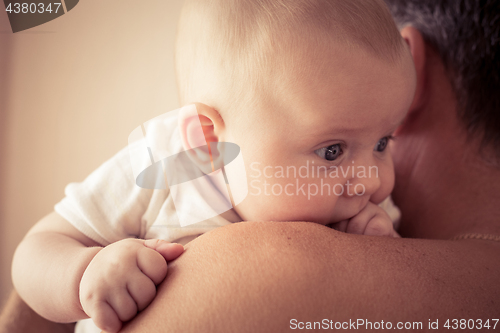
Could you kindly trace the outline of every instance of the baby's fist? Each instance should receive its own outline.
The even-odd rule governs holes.
[[[372,236],[379,236],[400,237],[398,233],[394,229],[393,222],[385,211],[380,207],[370,202],[356,215],[350,219],[332,225],[334,229],[348,233]]]
[[[123,322],[130,320],[140,311],[147,307],[156,295],[156,286],[165,278],[167,271],[167,262],[176,258],[183,252],[183,246],[154,239],[149,240],[125,239],[111,244],[99,252],[90,263],[84,273],[80,285],[80,301],[83,309],[98,327],[108,332],[117,332],[121,327]]]

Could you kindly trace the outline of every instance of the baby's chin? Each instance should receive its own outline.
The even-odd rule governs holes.
[[[332,215],[330,223],[336,223],[350,219],[358,214],[365,208],[369,201],[369,197],[360,197],[359,200],[352,198],[343,202],[337,203],[337,208],[336,213]]]
[[[258,220],[262,221],[273,222],[308,222],[315,223],[323,225],[328,225],[340,222],[349,219],[358,214],[360,210],[356,209],[354,212],[350,212],[344,211],[339,214],[319,216],[316,214],[303,214],[291,215],[287,214],[284,216],[275,215],[271,216],[263,216]]]
[[[263,209],[257,210],[253,209],[248,211],[241,211],[239,206],[236,209],[242,220],[247,221],[285,222],[311,222],[323,225],[327,225],[340,222],[351,218],[358,214],[366,205],[368,200],[364,198],[359,198],[360,200],[352,198],[349,200],[343,200],[323,209],[321,204],[313,206],[309,204],[308,208],[303,208],[299,209],[295,206],[287,207],[287,209],[277,210],[276,206],[269,209]],[[250,212],[247,216],[245,212]]]
[[[317,216],[311,217],[310,221],[316,223],[324,225],[334,224],[340,222],[350,219],[358,214],[366,205],[366,203],[361,203],[363,204],[349,205],[352,207],[346,206],[348,205],[342,207],[342,210],[338,210],[332,214],[328,216],[320,216],[322,217]]]

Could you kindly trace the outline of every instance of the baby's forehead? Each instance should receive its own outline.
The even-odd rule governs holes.
[[[285,123],[307,128],[312,131],[316,127],[320,128],[335,122],[343,123],[347,129],[354,128],[362,121],[367,127],[378,122],[380,118],[392,119],[392,109],[396,114],[406,108],[405,103],[412,99],[415,87],[415,76],[412,59],[409,53],[399,64],[393,64],[363,50],[343,48],[312,55],[310,59],[305,58],[304,63],[298,62],[282,63],[282,67],[266,79],[254,95],[254,99],[267,114],[259,115],[279,126]]]
[[[340,91],[345,92],[343,88],[352,86],[354,81],[358,85],[371,85],[374,90],[378,90],[377,83],[381,75],[387,76],[391,72],[405,73],[409,75],[414,71],[410,52],[402,53],[400,59],[396,62],[389,61],[357,45],[329,39],[319,45],[306,39],[299,43],[288,51],[274,50],[269,53],[269,60],[259,67],[260,86],[265,88],[258,91],[266,97],[270,94],[288,94],[286,98],[293,99],[293,95],[302,90],[313,87],[320,93],[327,95],[336,94]],[[353,94],[359,93],[359,89],[351,88]],[[252,83],[246,81],[241,81],[243,85]],[[378,70],[374,71],[375,66]]]

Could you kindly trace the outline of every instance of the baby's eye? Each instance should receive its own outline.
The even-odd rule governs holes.
[[[387,147],[390,139],[392,139],[393,138],[389,136],[381,139],[376,145],[374,150],[379,152],[383,152]]]
[[[315,153],[320,157],[329,161],[333,161],[337,159],[343,152],[340,144],[337,144],[333,145],[316,150]]]

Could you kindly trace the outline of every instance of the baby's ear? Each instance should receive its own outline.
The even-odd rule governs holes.
[[[222,137],[225,129],[223,120],[218,111],[211,107],[200,103],[195,103],[197,114],[181,114],[179,117],[179,127],[182,139],[183,146],[189,157],[206,175],[214,171],[214,165],[218,165],[221,163],[218,160],[222,158],[219,153],[210,149],[211,144],[223,141]]]

